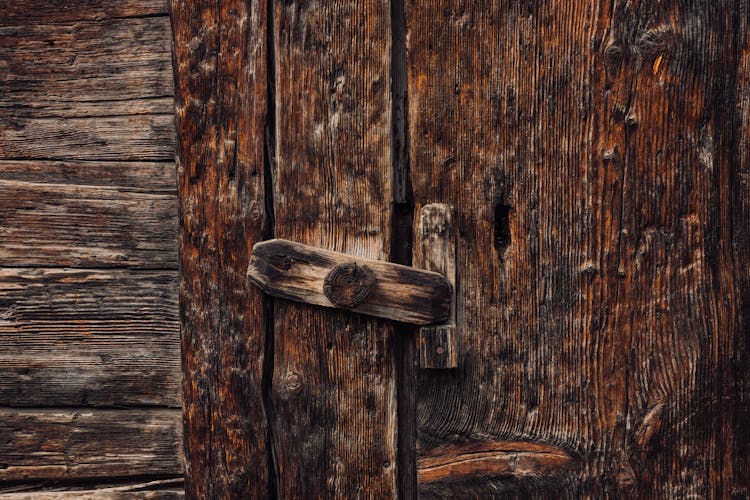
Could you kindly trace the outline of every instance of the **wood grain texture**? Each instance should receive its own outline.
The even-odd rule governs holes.
[[[135,272],[121,270],[3,269],[0,273],[0,372],[0,406],[99,406],[154,405],[180,406],[180,373],[179,328],[177,313],[177,272]]]
[[[444,369],[455,368],[459,363],[458,341],[459,329],[456,323],[455,305],[456,275],[456,238],[453,209],[449,205],[436,203],[426,205],[421,208],[418,224],[416,228],[416,242],[422,248],[416,253],[419,258],[413,261],[414,266],[437,272],[446,277],[453,291],[450,303],[450,312],[443,325],[420,327],[418,334],[418,347],[419,367],[425,369]]]
[[[253,243],[262,240],[267,222],[264,195],[264,145],[267,108],[266,33],[267,16],[265,2],[172,0],[171,17],[173,32],[178,144],[178,184],[181,228],[180,237],[182,278],[180,283],[186,471],[186,495],[190,498],[266,498],[270,488],[267,437],[267,419],[263,405],[264,355],[266,333],[262,291],[248,285],[245,275]]]
[[[427,457],[438,447],[463,439],[526,441],[555,446],[576,458],[576,465],[564,474],[544,477],[478,477],[460,484],[463,496],[573,497],[740,498],[748,496],[747,417],[748,248],[747,115],[747,11],[741,2],[604,2],[459,2],[434,0],[407,3],[411,172],[416,207],[439,201],[457,206],[459,299],[457,313],[462,325],[460,368],[451,373],[421,371],[418,376],[418,454]],[[424,497],[452,497],[459,485],[449,481],[440,487],[420,486]]]
[[[0,481],[48,478],[110,478],[135,475],[179,474],[182,460],[181,451],[180,411],[168,409],[152,410],[67,410],[63,409],[29,410],[2,408],[0,412],[0,438],[4,444],[0,451]]]
[[[0,16],[0,159],[172,160],[174,153],[174,128],[171,110],[172,80],[170,76],[170,51],[168,21],[167,17],[126,18],[56,23],[51,20],[30,25],[15,25],[12,8]]]
[[[14,25],[14,19],[8,17],[4,11],[0,18],[0,113],[7,128],[20,128],[38,118],[69,118],[89,116],[109,116],[155,114],[173,114],[169,19],[168,16],[67,22],[56,22],[50,18],[30,25]]]
[[[0,160],[0,185],[5,181],[19,181],[31,183],[44,183],[56,185],[66,185],[99,186],[116,189],[122,192],[135,192],[157,194],[171,194],[176,198],[176,187],[175,168],[173,162],[133,162],[111,161],[54,161],[32,160],[4,161]]]
[[[89,492],[101,478],[176,476],[181,473],[179,405],[180,369],[177,303],[176,200],[170,37],[166,2],[145,0],[102,1],[10,0],[0,8],[0,304],[0,460],[0,481],[9,480],[17,492],[60,481],[67,488],[80,490],[66,497],[95,496],[157,498],[162,492]],[[145,272],[98,270],[124,267],[170,270]],[[36,491],[26,497],[41,498],[48,494]],[[168,493],[167,497],[179,496],[179,487]],[[89,410],[97,406],[123,409]],[[13,409],[13,405],[40,409]],[[76,271],[61,267],[87,267]]]
[[[13,24],[34,25],[40,23],[88,21],[99,21],[109,19],[162,15],[167,14],[167,0],[121,0],[117,2],[106,0],[25,0],[7,2],[4,6],[2,17],[6,23]]]
[[[428,454],[423,454],[418,461],[418,481],[426,493],[430,494],[433,487],[438,493],[444,485],[439,483],[448,483],[448,487],[456,486],[452,493],[457,497],[462,493],[461,482],[481,481],[491,478],[529,479],[538,477],[561,476],[575,461],[566,451],[547,445],[522,441],[474,441],[449,444],[432,448]]]
[[[388,1],[374,0],[347,2],[333,0],[320,2],[274,2],[273,27],[275,74],[275,156],[273,188],[275,236],[368,259],[390,260],[391,180],[390,18]],[[272,390],[274,452],[278,476],[278,494],[283,498],[390,498],[396,494],[396,389],[392,326],[383,320],[370,319],[348,313],[278,300],[274,305],[274,372]]]
[[[248,270],[248,278],[267,293],[276,297],[333,308],[337,306],[324,294],[325,280],[335,267],[352,263],[370,271],[373,279],[372,291],[362,303],[348,309],[354,312],[405,322],[420,324],[440,323],[448,319],[450,312],[451,285],[442,275],[435,273],[383,261],[364,259],[280,239],[276,239],[259,243],[254,246]]]
[[[167,479],[144,482],[143,481],[126,483],[125,484],[86,486],[48,487],[44,489],[38,489],[25,485],[6,487],[0,487],[0,497],[4,500],[136,500],[176,500],[185,498],[182,477],[174,479]]]
[[[173,194],[135,193],[115,187],[97,185],[40,183],[2,179],[0,185],[0,266],[43,266],[177,268],[177,197]]]

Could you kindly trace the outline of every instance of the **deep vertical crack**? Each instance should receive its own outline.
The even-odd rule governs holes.
[[[408,93],[406,45],[406,29],[404,0],[391,0],[391,74],[392,124],[392,158],[393,214],[391,232],[391,261],[410,266],[412,259],[412,250],[414,203],[409,170],[408,145],[407,101]],[[415,331],[409,324],[397,324],[394,329],[397,375],[397,486],[399,498],[416,498],[417,485],[416,478],[416,366]]]
[[[267,103],[264,144],[264,173],[263,177],[264,185],[265,225],[263,235],[264,241],[273,238],[275,231],[275,222],[273,196],[273,177],[275,173],[275,145],[276,141],[275,126],[276,105],[275,98],[276,73],[275,62],[274,17],[274,0],[266,0],[266,49],[267,93],[266,97]],[[278,474],[274,450],[275,439],[274,432],[274,411],[272,397],[272,388],[274,368],[274,305],[273,298],[268,295],[263,294],[263,314],[265,331],[262,379],[262,396],[266,421],[267,498],[278,498]]]

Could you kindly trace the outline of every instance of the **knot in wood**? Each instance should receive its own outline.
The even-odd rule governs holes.
[[[361,265],[352,262],[337,265],[328,273],[324,280],[324,292],[327,298],[334,304],[339,307],[346,308],[353,308],[367,300],[371,294],[375,286],[376,279],[373,273],[367,266]]]

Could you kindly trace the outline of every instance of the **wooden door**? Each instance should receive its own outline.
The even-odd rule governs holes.
[[[748,337],[750,328],[750,54],[747,6],[732,1],[445,1],[193,1],[173,0],[182,272],[181,301],[187,494],[197,498],[423,498],[564,497],[744,498],[750,495],[750,401]],[[423,262],[422,245],[413,244],[421,208],[434,202],[453,206],[455,231],[457,368],[419,368],[415,326],[267,296],[245,278],[252,246],[263,239],[281,238],[358,257],[401,263]]]

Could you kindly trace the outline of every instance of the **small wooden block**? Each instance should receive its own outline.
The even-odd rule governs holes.
[[[440,273],[445,276],[455,291],[456,270],[455,259],[456,247],[452,208],[445,204],[428,204],[421,209],[416,243],[418,247],[414,259],[414,266]],[[454,368],[458,366],[458,334],[455,317],[455,298],[452,296],[450,312],[445,324],[419,328],[419,359],[421,368],[440,369]]]
[[[420,327],[419,344],[420,367],[425,368],[453,368],[458,366],[458,350],[456,347],[456,329],[455,325],[437,325],[433,326]]]
[[[441,274],[383,261],[356,258],[346,254],[325,250],[286,240],[276,239],[258,243],[254,246],[247,273],[249,279],[267,293],[276,297],[328,307],[336,307],[374,316],[421,325],[442,323],[450,317],[452,304],[452,290],[450,282]]]

